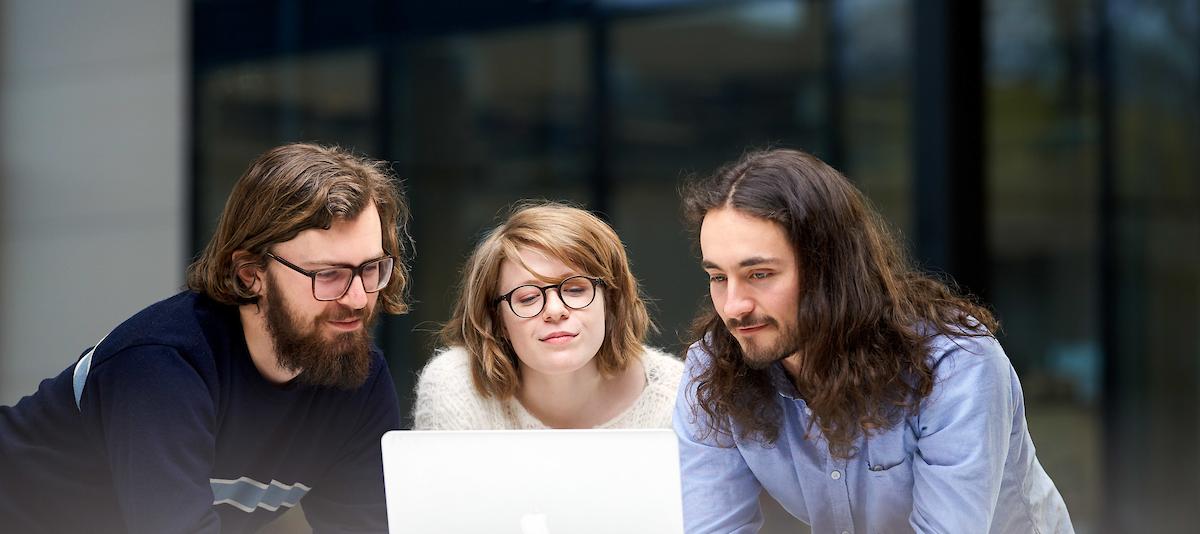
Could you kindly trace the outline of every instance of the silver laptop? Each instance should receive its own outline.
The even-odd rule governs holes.
[[[649,430],[403,431],[389,431],[381,438],[390,534],[440,533],[583,534],[637,533],[678,534],[683,532],[677,440],[671,429]]]

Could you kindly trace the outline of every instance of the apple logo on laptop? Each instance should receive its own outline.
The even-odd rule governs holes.
[[[529,513],[521,516],[520,522],[522,534],[550,534],[547,524],[547,516],[543,513]]]

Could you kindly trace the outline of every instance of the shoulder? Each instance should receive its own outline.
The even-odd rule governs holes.
[[[367,380],[357,390],[358,395],[372,403],[384,401],[388,404],[394,405],[398,408],[398,397],[395,390],[395,385],[386,359],[377,347],[372,346],[370,351],[371,359],[371,369]]]
[[[433,387],[448,387],[464,384],[471,385],[470,356],[463,347],[450,347],[435,353],[419,373],[418,384]]]
[[[655,385],[660,384],[674,391],[678,385],[683,373],[684,363],[675,357],[656,348],[645,346],[642,351],[641,360],[645,370],[648,384]]]
[[[499,414],[499,402],[482,397],[475,388],[471,374],[471,357],[463,347],[451,347],[436,353],[424,367],[418,376],[413,417],[416,429],[465,429],[480,428]]]
[[[213,344],[224,345],[226,339],[240,334],[240,324],[230,323],[237,320],[236,311],[230,307],[218,304],[203,296],[189,291],[185,291],[148,306],[115,327],[98,342],[93,357],[93,366],[97,366],[109,359],[137,347],[159,347],[158,352],[176,354],[201,367],[208,367],[212,361]]]
[[[928,360],[938,381],[950,379],[966,374],[976,374],[980,373],[992,375],[1001,374],[1006,376],[1011,368],[1010,361],[996,338],[989,333],[980,333],[976,335],[938,335],[931,337],[928,343],[929,356]]]
[[[670,428],[678,386],[683,370],[683,362],[657,349],[650,347],[643,347],[640,360],[643,366],[646,382],[643,392],[633,406],[620,416],[604,426],[614,428]]]
[[[684,381],[692,381],[704,371],[712,365],[713,356],[703,340],[697,340],[690,345],[685,354],[683,369]]]
[[[934,376],[934,387],[926,407],[941,405],[961,410],[972,404],[994,404],[997,409],[1008,412],[1021,403],[1021,393],[1018,379],[1009,359],[995,337],[988,335],[940,335],[932,337],[929,342],[929,360]]]

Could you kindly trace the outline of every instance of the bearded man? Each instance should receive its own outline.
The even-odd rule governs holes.
[[[383,356],[371,345],[370,328],[378,312],[405,313],[405,225],[408,211],[396,182],[383,164],[337,149],[303,143],[273,148],[254,161],[232,190],[214,236],[187,274],[188,290],[152,305],[120,324],[69,368],[11,407],[0,407],[0,525],[11,532],[168,533],[253,532],[303,500],[305,515],[316,532],[387,532],[380,448],[380,435],[400,425],[397,397]]]
[[[1025,419],[1021,388],[1011,364],[994,337],[996,322],[986,309],[912,268],[879,216],[846,178],[813,156],[792,149],[753,153],[684,189],[684,210],[697,232],[712,303],[698,318],[673,419],[680,446],[685,528],[688,533],[756,533],[762,521],[758,498],[763,488],[789,512],[821,533],[1072,533],[1070,517],[1055,486],[1037,460]]]

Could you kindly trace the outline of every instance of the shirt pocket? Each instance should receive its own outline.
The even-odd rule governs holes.
[[[865,467],[871,478],[883,483],[890,482],[897,485],[912,486],[912,451],[907,445],[902,432],[891,431],[884,434],[873,436],[865,441],[863,459],[866,463]]]
[[[907,446],[902,432],[893,431],[865,440],[860,458],[866,473],[864,497],[870,509],[870,524],[867,531],[877,534],[905,532],[913,532],[908,521],[912,512],[913,464],[913,454]]]

